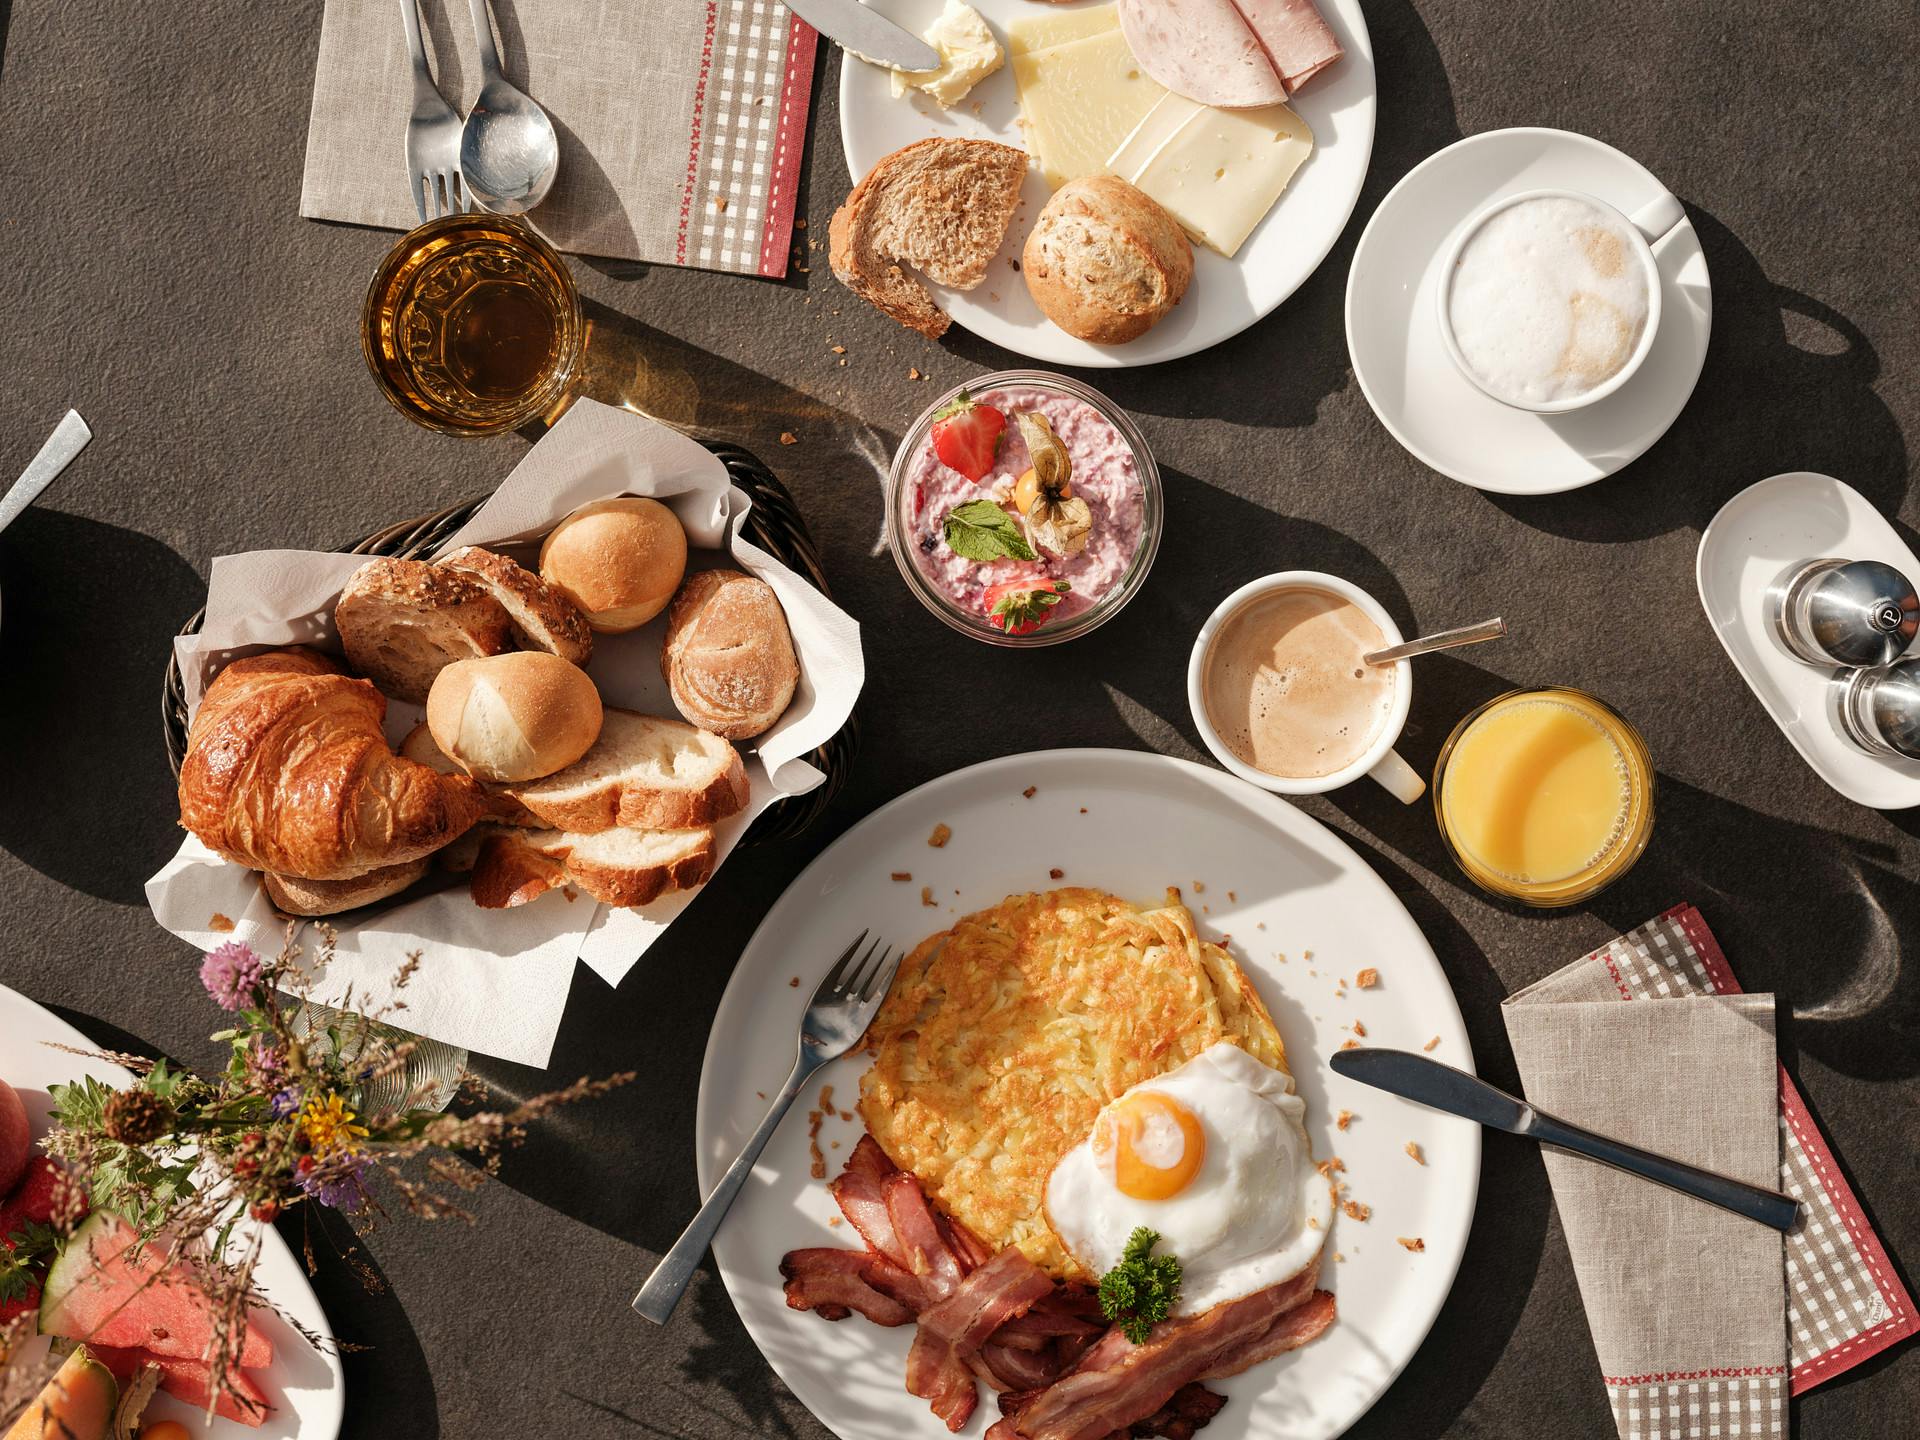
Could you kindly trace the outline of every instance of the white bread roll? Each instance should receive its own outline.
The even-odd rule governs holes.
[[[574,763],[592,746],[602,728],[603,710],[598,691],[584,672],[570,662],[543,652],[517,652],[455,663],[442,670],[434,682],[426,706],[427,725],[435,743],[446,756],[476,778],[495,781],[525,781],[549,775]]]
[[[619,497],[585,505],[564,518],[545,539],[539,557],[540,576],[568,597],[585,615],[593,631],[622,634],[647,623],[666,607],[683,579],[687,556],[686,534],[672,511],[658,501],[641,497]]]
[[[1070,181],[1057,190],[1040,214],[1023,247],[1022,275],[1033,298],[1044,314],[1067,333],[1096,344],[1119,344],[1138,338],[1172,310],[1190,286],[1194,267],[1191,245],[1181,227],[1163,207],[1128,182],[1112,176],[1090,176]]]
[[[771,587],[758,578],[737,571],[717,569],[698,572],[688,580],[671,607],[662,653],[661,668],[677,708],[688,721],[728,740],[758,737],[780,719],[794,695],[799,675],[796,654],[784,612]]]

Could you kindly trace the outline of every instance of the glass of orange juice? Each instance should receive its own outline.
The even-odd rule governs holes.
[[[1592,695],[1566,687],[1507,692],[1462,719],[1440,752],[1432,785],[1440,833],[1458,866],[1485,891],[1541,908],[1568,905],[1587,899],[1627,872],[1646,849],[1653,822],[1655,780],[1651,756],[1641,736],[1623,717]]]

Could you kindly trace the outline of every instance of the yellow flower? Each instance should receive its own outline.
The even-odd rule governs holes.
[[[337,1093],[329,1092],[325,1102],[309,1101],[302,1114],[300,1123],[315,1155],[325,1155],[340,1150],[352,1150],[356,1139],[365,1138],[369,1132],[365,1127],[354,1123],[356,1116]]]

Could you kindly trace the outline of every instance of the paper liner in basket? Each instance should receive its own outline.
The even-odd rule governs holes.
[[[724,863],[752,820],[772,802],[816,788],[825,779],[805,758],[845,725],[865,678],[858,625],[810,584],[740,535],[750,504],[717,457],[681,433],[633,413],[581,399],[525,456],[493,496],[436,554],[479,543],[531,561],[538,538],[579,505],[621,494],[653,496],[671,507],[689,534],[689,569],[729,562],[767,581],[784,607],[799,659],[800,683],[786,715],[743,756],[753,792],[748,810],[715,828],[719,863]],[[339,917],[336,954],[315,998],[336,1001],[351,986],[356,1008],[376,1008],[404,997],[405,1028],[448,1043],[526,1064],[545,1065],[562,1015],[576,957],[616,985],[693,897],[682,892],[637,910],[613,909],[557,891],[511,910],[481,910],[457,887],[420,897],[356,923],[352,913]],[[366,556],[287,550],[219,557],[213,562],[205,620],[198,633],[174,641],[188,707],[195,712],[208,684],[226,663],[248,653],[297,643],[338,652],[331,618],[334,601]],[[284,929],[251,870],[219,859],[191,836],[145,888],[154,916],[166,930],[203,949],[238,939],[269,955],[279,950]],[[628,635],[597,635],[591,671],[608,704],[663,714],[675,713],[658,665],[664,617]],[[420,718],[420,707],[392,702],[387,717],[388,736],[397,742]],[[408,954],[417,950],[425,959],[400,998],[391,981]]]

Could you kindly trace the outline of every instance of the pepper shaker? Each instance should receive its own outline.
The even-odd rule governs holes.
[[[1835,674],[1836,729],[1865,751],[1920,759],[1920,657],[1911,657],[1886,666]]]
[[[1861,669],[1891,665],[1905,652],[1920,629],[1920,598],[1913,583],[1897,569],[1880,561],[1823,558],[1800,562],[1783,573],[1768,590],[1768,609],[1775,635],[1792,656],[1809,664]]]

